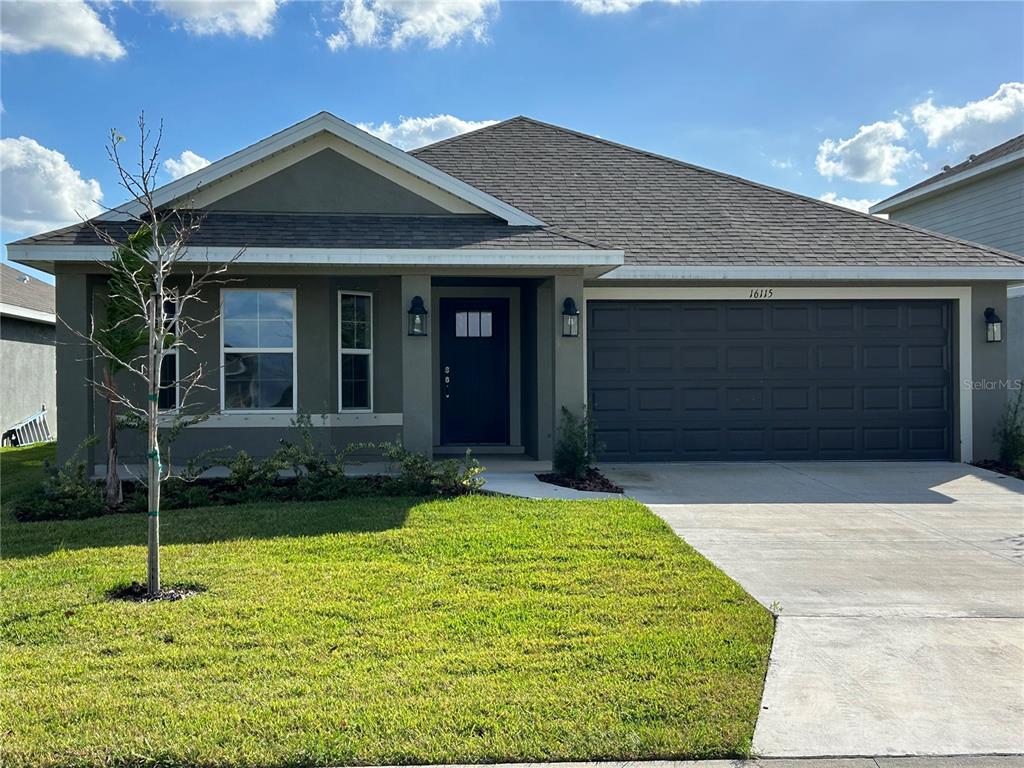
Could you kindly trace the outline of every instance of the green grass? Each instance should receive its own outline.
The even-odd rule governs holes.
[[[769,614],[641,505],[630,502],[538,502],[479,496],[447,501],[392,499],[261,505],[176,511],[162,516],[164,581],[202,583],[209,591],[179,602],[148,604],[114,603],[103,596],[112,585],[144,578],[146,517],[123,515],[61,523],[12,523],[7,506],[16,495],[32,492],[50,447],[0,453],[4,505],[0,616],[0,762],[5,766],[89,765],[264,766],[709,757],[748,754],[773,632]]]

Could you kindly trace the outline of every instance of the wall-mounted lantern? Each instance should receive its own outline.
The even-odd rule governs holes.
[[[987,336],[987,342],[1002,342],[1002,323],[1001,319],[997,314],[994,308],[990,307],[984,310],[984,316],[986,324]]]
[[[574,300],[570,297],[566,297],[563,303],[562,318],[563,322],[562,333],[562,337],[579,337],[579,317],[580,313]]]
[[[427,320],[428,312],[424,305],[424,302],[421,296],[417,295],[412,298],[408,314],[408,336],[428,336],[428,327]]]

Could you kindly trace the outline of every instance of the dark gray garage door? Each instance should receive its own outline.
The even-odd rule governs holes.
[[[913,459],[952,459],[953,426],[952,306],[946,301],[775,301],[755,302],[645,301],[592,301],[588,303],[588,383],[591,408],[605,460],[652,461],[688,460]]]

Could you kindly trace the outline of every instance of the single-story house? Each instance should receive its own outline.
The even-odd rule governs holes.
[[[920,230],[521,116],[407,153],[327,113],[320,113],[159,189],[160,205],[190,205],[206,217],[190,244],[189,259],[218,261],[246,247],[231,272],[242,281],[216,290],[203,311],[222,313],[216,327],[173,364],[194,366],[198,355],[216,370],[201,404],[214,415],[178,438],[177,456],[223,445],[260,455],[271,452],[298,412],[311,414],[318,436],[334,443],[401,438],[413,450],[435,455],[465,451],[551,457],[561,407],[591,410],[606,460],[970,460],[994,455],[993,433],[1007,394],[989,385],[1007,376],[1007,345],[987,341],[986,307],[1004,314],[1008,283],[1024,281],[1024,258],[1007,252]],[[110,257],[90,226],[78,225],[13,242],[11,258],[56,274],[58,316],[83,329],[103,291],[104,273],[94,260]],[[91,364],[59,329],[58,392],[62,456],[90,432],[103,433],[104,408],[85,384]],[[99,217],[95,224],[122,232],[129,205]],[[1021,331],[1006,324],[1004,338]]]
[[[35,422],[28,431],[19,433],[13,440],[37,440],[52,435],[56,428],[57,400],[56,394],[55,299],[54,286],[0,261],[0,435],[5,435],[35,416]]]
[[[888,215],[891,219],[1024,256],[1024,133],[981,153],[973,154],[958,164],[944,167],[942,171],[872,206],[871,213]],[[1009,381],[1017,387],[1024,378],[1024,334],[1016,332],[1007,339],[1009,358]],[[1024,286],[1009,286],[1007,312],[1010,328],[1024,328]]]

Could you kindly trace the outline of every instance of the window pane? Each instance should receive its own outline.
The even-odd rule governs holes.
[[[257,309],[258,292],[252,291],[229,290],[224,292],[224,319],[254,319],[258,318]]]
[[[158,405],[160,409],[167,410],[177,408],[176,388],[173,385],[177,378],[176,363],[176,354],[165,354],[161,364],[160,377],[160,384],[161,388],[158,397]]]
[[[488,311],[480,313],[480,335],[483,337],[492,337],[492,313]]]
[[[370,393],[369,386],[370,364],[371,359],[369,355],[343,354],[342,359],[342,409],[370,408]]]
[[[468,315],[468,336],[473,337],[480,337],[480,312],[470,312]]]
[[[258,361],[258,354],[226,354],[224,371],[225,393],[225,407],[230,408],[256,408],[256,389]]]
[[[258,322],[254,320],[224,320],[224,347],[233,347],[254,348],[259,346]]]
[[[292,380],[292,354],[288,353],[262,353],[258,355],[259,361],[259,365],[258,374],[261,379],[282,379],[286,380],[290,383]]]
[[[291,320],[293,316],[293,294],[289,291],[257,291],[259,319],[282,319]]]
[[[292,405],[292,380],[261,380],[259,384],[258,408],[263,409],[290,409]]]
[[[293,355],[289,353],[237,354],[225,354],[225,404],[226,408],[261,409],[291,408],[293,401]]]
[[[455,333],[456,337],[465,337],[467,334],[467,312],[457,312],[455,315]]]
[[[270,320],[260,319],[259,324],[259,348],[279,348],[292,346],[292,322],[288,320]]]

